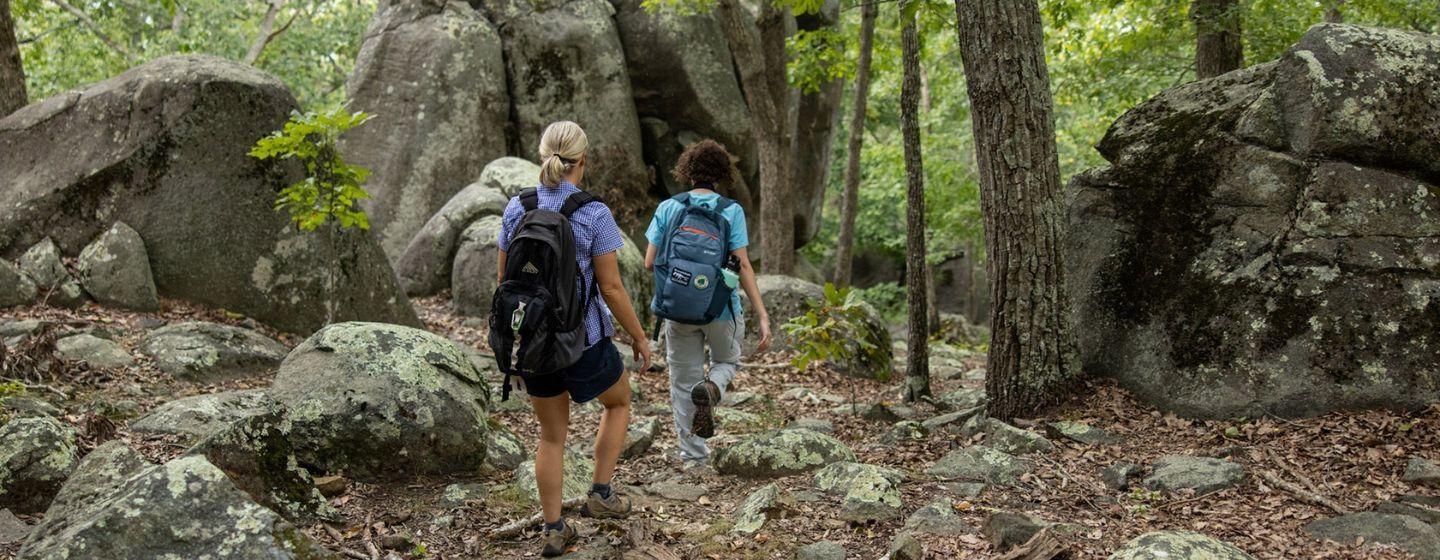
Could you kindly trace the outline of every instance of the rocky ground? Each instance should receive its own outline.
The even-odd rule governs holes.
[[[681,473],[675,460],[664,372],[637,375],[633,456],[623,461],[616,477],[639,511],[625,523],[579,520],[587,538],[574,557],[679,558],[789,558],[881,557],[913,536],[928,558],[995,558],[1040,529],[1081,558],[1104,558],[1143,533],[1170,529],[1199,531],[1263,558],[1435,558],[1440,533],[1429,523],[1440,522],[1440,473],[1435,473],[1440,406],[1417,412],[1336,413],[1312,419],[1240,418],[1223,421],[1192,421],[1157,412],[1102,380],[1078,387],[1073,398],[1043,418],[1012,428],[973,415],[983,382],[983,356],[944,346],[934,363],[936,402],[907,406],[897,401],[898,384],[848,378],[821,367],[797,372],[779,355],[760,356],[742,370],[729,399],[740,400],[721,417],[717,471]],[[132,425],[161,404],[185,396],[267,386],[274,375],[275,362],[235,360],[225,377],[189,380],[143,350],[149,332],[167,323],[201,320],[251,329],[291,348],[301,341],[227,314],[164,300],[158,313],[129,313],[88,305],[75,311],[38,306],[5,310],[0,326],[35,318],[55,324],[48,332],[71,339],[78,332],[115,343],[132,364],[105,368],[64,361],[22,380],[30,388],[4,405],[9,416],[51,414],[76,431],[76,456],[83,456],[105,440],[123,440],[157,463],[180,455],[187,448],[178,436],[136,431]],[[517,489],[514,465],[493,459],[484,471],[468,477],[423,476],[400,483],[370,484],[322,476],[315,481],[339,515],[301,526],[314,540],[348,557],[506,558],[536,556],[534,533],[494,539],[489,532],[536,511],[526,493]],[[794,462],[744,460],[739,450],[790,437],[827,463],[850,452],[831,446],[825,432],[849,448],[858,463],[787,475]],[[415,302],[430,330],[483,350],[481,327],[450,314],[444,296]],[[522,399],[496,404],[495,416],[532,452],[538,429]],[[23,534],[43,515],[20,514],[21,526],[0,511],[0,557],[13,557]],[[586,450],[600,414],[592,405],[573,414],[572,448]],[[58,344],[69,351],[116,358],[106,344]],[[7,368],[27,358],[22,343],[9,345]],[[1310,525],[1340,512],[1384,512]],[[789,435],[752,440],[746,436],[789,427]],[[1330,535],[1346,543],[1318,542],[1310,533]],[[638,436],[653,429],[653,446]]]

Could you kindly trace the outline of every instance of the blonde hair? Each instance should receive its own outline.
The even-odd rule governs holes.
[[[566,173],[572,170],[589,148],[586,134],[578,124],[570,121],[557,121],[547,126],[540,139],[539,152],[541,159],[540,183],[549,187],[558,186]]]

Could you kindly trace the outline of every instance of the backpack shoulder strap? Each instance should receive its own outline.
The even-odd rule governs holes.
[[[583,190],[572,194],[565,201],[560,209],[560,213],[568,218],[570,216],[584,206],[594,202],[603,202],[602,198]]]
[[[715,211],[723,215],[723,214],[728,208],[737,203],[732,199],[721,195],[716,202]]]
[[[681,192],[671,197],[671,201],[672,200],[686,207],[690,205],[691,196],[689,192]]]
[[[522,189],[518,196],[523,207],[526,212],[532,211],[538,209],[538,190],[534,187]]]

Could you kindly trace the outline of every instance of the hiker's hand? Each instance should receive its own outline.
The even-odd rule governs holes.
[[[645,372],[649,371],[652,361],[652,355],[649,338],[643,338],[632,345],[634,360],[641,363],[639,372]]]
[[[767,350],[771,342],[771,332],[768,317],[761,317],[759,320],[759,340],[756,353],[762,353]]]

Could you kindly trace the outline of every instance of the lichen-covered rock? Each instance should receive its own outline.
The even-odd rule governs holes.
[[[13,396],[0,400],[0,419],[15,417],[31,417],[38,416],[59,417],[62,411],[53,404],[39,397],[26,395]]]
[[[1422,560],[1440,560],[1440,530],[1413,517],[1405,515],[1370,512],[1363,512],[1314,521],[1304,526],[1303,530],[1315,539],[1351,543],[1361,539],[1368,543],[1396,545],[1415,555]]]
[[[479,176],[487,163],[506,154],[509,105],[505,65],[499,35],[486,17],[464,1],[393,1],[381,6],[367,30],[347,87],[353,108],[375,114],[374,120],[346,134],[341,145],[347,159],[373,170],[366,187],[373,197],[364,202],[385,253],[397,260],[418,231],[456,192]]]
[[[129,426],[131,431],[139,433],[164,434],[178,434],[193,442],[208,437],[245,418],[268,413],[280,409],[264,388],[203,394],[170,401],[157,407],[144,416],[132,421]]]
[[[159,311],[158,298],[145,245],[139,234],[124,222],[117,222],[82,250],[77,261],[79,279],[88,294],[103,305],[142,311]]]
[[[621,453],[621,459],[633,459],[642,456],[651,448],[660,432],[662,425],[659,419],[651,417],[639,419],[631,423],[628,428],[626,438]]]
[[[835,427],[833,423],[824,419],[806,417],[802,417],[791,421],[784,429],[804,429],[829,434],[835,432]]]
[[[1415,335],[1440,331],[1435,303],[1440,295],[1440,220],[1440,138],[1433,125],[1440,116],[1440,38],[1425,33],[1324,23],[1310,28],[1279,60],[1172,88],[1132,109],[1119,118],[1096,147],[1111,165],[1077,175],[1069,186],[1068,284],[1084,370],[1112,376],[1141,399],[1186,416],[1225,418],[1266,414],[1309,415],[1357,407],[1424,407],[1440,398],[1440,354],[1435,337]]]
[[[927,419],[922,422],[922,426],[931,431],[942,430],[952,431],[957,429],[970,419],[979,415],[983,412],[983,407],[979,406],[975,406],[954,412],[947,413]]]
[[[274,340],[250,329],[208,322],[188,322],[164,326],[148,333],[139,350],[151,357],[159,369],[177,379],[199,382],[210,382],[256,374],[271,370],[283,360],[287,352],[285,346]]]
[[[45,516],[16,557],[22,560],[62,558],[207,558],[219,560],[250,560],[335,558],[332,554],[276,514],[254,502],[221,471],[200,456],[185,456],[116,481],[114,486],[62,514]]]
[[[406,293],[413,296],[426,296],[438,293],[451,286],[453,265],[464,232],[477,220],[486,216],[501,216],[509,200],[501,191],[484,185],[483,181],[468,186],[456,194],[425,223],[409,242],[396,264],[396,272]]]
[[[893,468],[849,461],[833,463],[826,466],[815,473],[812,480],[817,489],[825,492],[838,493],[844,493],[857,479],[872,477],[882,478],[897,486],[905,479],[904,473]]]
[[[1408,462],[1400,480],[1414,484],[1440,487],[1440,465],[1419,457],[1411,457]]]
[[[944,456],[928,469],[927,473],[940,478],[984,482],[996,484],[1014,484],[1023,473],[1030,472],[1031,466],[1028,462],[984,445],[977,445],[953,451]]]
[[[1144,480],[1145,486],[1151,489],[1172,492],[1185,489],[1193,490],[1198,494],[1206,494],[1234,486],[1245,478],[1245,471],[1242,465],[1225,460],[1213,458],[1175,455],[1169,455],[1159,458],[1152,466],[1151,473]]]
[[[854,522],[868,522],[892,519],[900,516],[903,503],[896,478],[875,470],[869,470],[857,473],[836,489],[843,489],[843,500],[838,514],[841,519]]]
[[[931,534],[952,535],[972,532],[974,530],[955,512],[954,503],[950,498],[938,498],[915,512],[907,519],[904,525],[905,530]]]
[[[1103,483],[1109,488],[1117,491],[1129,488],[1131,479],[1138,477],[1142,470],[1141,466],[1130,462],[1120,461],[1101,470],[1100,477]]]
[[[484,318],[489,315],[494,292],[498,285],[498,237],[502,228],[502,218],[497,215],[489,215],[478,219],[466,227],[458,242],[451,275],[452,300],[456,313]]]
[[[134,360],[133,356],[117,343],[86,333],[82,333],[61,338],[56,341],[56,355],[68,361],[83,361],[95,368],[110,369],[123,368],[132,364]]]
[[[43,512],[78,463],[75,430],[51,417],[26,417],[11,420],[0,427],[0,507],[24,514]]]
[[[771,483],[756,490],[749,495],[745,499],[734,511],[734,524],[732,528],[732,533],[747,534],[753,534],[761,530],[776,508],[781,495],[779,488],[776,484]]]
[[[97,447],[81,459],[73,472],[65,482],[46,511],[46,518],[68,516],[91,503],[102,500],[115,487],[131,476],[153,465],[122,440],[112,440]]]
[[[73,278],[64,263],[59,249],[50,237],[46,237],[26,251],[19,259],[20,268],[33,282],[38,291],[38,297],[48,305],[67,308],[76,308],[84,304],[88,299],[79,282]]]
[[[303,177],[303,165],[292,159],[258,160],[247,155],[252,144],[280,127],[299,106],[283,82],[246,64],[203,54],[153,59],[112,78],[34,103],[0,120],[0,218],[0,255],[10,258],[48,236],[70,257],[117,221],[126,223],[143,239],[156,288],[161,295],[237,312],[287,331],[308,331],[325,323],[327,299],[336,303],[337,320],[370,320],[419,325],[382,251],[369,232],[343,232],[334,250],[321,237],[291,228],[285,215],[274,211],[275,193]],[[332,257],[339,262],[340,275],[330,290],[326,265]]]
[[[854,452],[842,442],[828,435],[808,430],[794,429],[765,432],[748,436],[733,445],[717,450],[714,455],[713,464],[720,473],[750,478],[773,478],[808,472],[836,462],[856,460]]]
[[[0,259],[0,308],[9,307],[28,304],[35,300],[38,294],[37,288],[33,281],[17,267],[8,261]]]
[[[1119,443],[1124,439],[1103,429],[1080,422],[1066,421],[1057,421],[1046,424],[1046,433],[1052,438],[1064,439],[1086,445],[1106,445]]]
[[[283,412],[272,411],[240,419],[196,444],[187,453],[205,456],[209,462],[226,473],[233,483],[257,502],[293,521],[304,522],[337,517],[338,513],[332,508],[318,490],[309,472],[298,465],[289,439],[290,423]]]
[[[444,505],[451,507],[456,507],[464,505],[469,501],[482,500],[488,496],[489,492],[488,487],[480,483],[457,483],[446,486],[442,492],[440,501]]]
[[[536,0],[482,0],[478,2],[498,28],[505,48],[505,61],[509,70],[512,111],[519,146],[528,154],[534,153],[544,128],[556,120],[569,119],[578,122],[587,133],[591,158],[586,175],[586,187],[607,200],[622,228],[633,234],[642,229],[653,211],[649,177],[642,158],[642,141],[623,50],[613,17],[615,9],[605,0],[569,0],[547,3]]]
[[[833,541],[825,540],[805,545],[796,551],[796,560],[844,560],[847,556],[847,552],[843,546]]]
[[[987,402],[987,396],[984,388],[967,388],[963,387],[941,395],[938,400],[941,405],[947,410],[960,411],[978,408]]]
[[[489,430],[487,439],[485,464],[491,468],[503,471],[509,471],[518,468],[525,460],[528,455],[525,444],[516,434],[503,424],[493,419],[488,420]]]
[[[539,186],[540,166],[530,160],[518,157],[507,156],[496,159],[485,165],[476,183],[499,192],[506,198],[517,196],[522,189]]]
[[[1000,451],[1013,455],[1021,455],[1035,453],[1047,453],[1053,451],[1055,447],[1051,441],[1032,431],[1017,427],[993,418],[986,418],[983,430],[987,433],[986,445]]]
[[[1186,560],[1253,560],[1252,556],[1229,544],[1203,534],[1189,531],[1155,531],[1140,536],[1128,542],[1118,550],[1109,556],[1108,560],[1158,560],[1163,559]]]
[[[1052,524],[1036,516],[1022,513],[1004,512],[995,512],[988,516],[981,529],[982,534],[991,544],[994,550],[998,552],[1006,552],[1031,540],[1039,532]]]
[[[758,414],[732,408],[718,407],[713,412],[717,422],[725,431],[733,433],[740,433],[753,430],[759,427],[764,423],[764,419]]]
[[[892,425],[879,439],[880,443],[893,444],[897,444],[906,442],[922,440],[929,436],[930,430],[921,423],[913,420],[902,420]]]
[[[888,560],[922,560],[924,556],[924,549],[922,544],[909,532],[902,532],[893,538],[888,548]]]
[[[567,447],[563,456],[562,499],[570,499],[587,496],[593,480],[595,466],[592,457]],[[526,461],[515,470],[515,485],[521,495],[537,503],[539,502],[539,493],[535,478],[534,459]]]
[[[480,372],[455,344],[431,333],[402,326],[374,323],[336,323],[317,332],[290,353],[280,367],[269,394],[289,410],[296,453],[302,463],[329,471],[341,471],[360,480],[393,479],[428,473],[472,472],[483,464],[486,454],[489,394]]]

